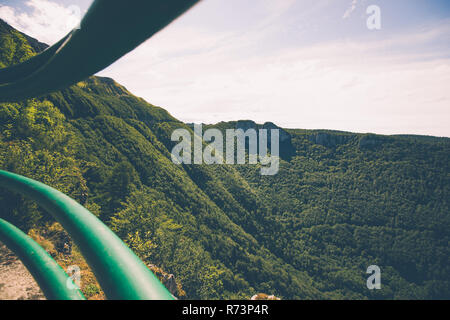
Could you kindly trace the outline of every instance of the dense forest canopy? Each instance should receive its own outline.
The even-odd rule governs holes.
[[[176,165],[171,161],[170,152],[174,144],[169,137],[175,128],[192,128],[172,117],[168,112],[136,97],[110,78],[91,77],[65,90],[23,103],[0,103],[0,168],[30,177],[52,186],[76,199],[104,221],[145,261],[172,273],[181,282],[187,298],[248,298],[260,291],[287,299],[401,299],[450,298],[450,217],[449,213],[450,185],[450,139],[415,136],[387,136],[318,130],[282,130],[285,139],[279,173],[273,176],[261,176],[257,165]],[[52,218],[33,203],[18,195],[0,190],[1,216],[26,231],[48,228],[53,222]],[[25,60],[45,48],[43,44],[22,34],[0,20],[0,68]],[[366,267],[376,264],[382,269],[382,290],[368,290],[366,286]],[[239,127],[243,122],[223,122],[208,126],[222,130]],[[246,125],[260,127],[250,121]]]

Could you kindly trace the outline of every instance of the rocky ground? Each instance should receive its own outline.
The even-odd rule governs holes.
[[[46,299],[35,281],[26,268],[14,254],[0,242],[0,300],[41,300]]]

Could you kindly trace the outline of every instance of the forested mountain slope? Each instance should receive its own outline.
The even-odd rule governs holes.
[[[25,102],[0,104],[0,168],[28,176],[53,186],[77,200],[108,224],[143,259],[175,275],[181,282],[188,298],[248,298],[256,292],[266,292],[286,299],[339,298],[449,298],[449,177],[450,141],[444,138],[392,137],[321,131],[285,130],[290,142],[282,146],[283,153],[279,174],[272,176],[261,176],[256,166],[202,165],[177,165],[171,162],[170,152],[174,144],[169,140],[173,129],[190,127],[174,118],[166,111],[132,95],[125,88],[109,78],[91,77],[63,91]],[[0,215],[23,229],[46,228],[53,220],[33,203],[13,194],[0,190]],[[0,22],[0,66],[6,66],[22,61],[43,49],[42,45]],[[366,288],[366,267],[377,263],[382,269],[382,290],[371,291]],[[236,127],[237,122],[215,124],[220,129]]]

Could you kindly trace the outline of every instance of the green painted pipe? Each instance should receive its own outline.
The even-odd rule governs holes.
[[[0,76],[0,102],[15,102],[37,97],[65,88],[82,80],[102,70],[138,46],[170,23],[200,0],[95,0],[80,23],[80,27],[75,29],[67,36],[66,41],[60,42],[42,53],[45,57],[41,59],[36,57],[33,62],[24,67],[14,66],[9,68],[16,68],[12,72],[8,70],[3,71],[4,77]],[[16,70],[21,70],[20,76],[16,76]]]
[[[35,279],[47,299],[52,300],[85,300],[85,298],[79,289],[75,287],[71,279],[49,254],[38,244],[18,228],[6,221],[0,218],[0,241],[4,243],[8,248],[16,254]],[[68,281],[71,285],[69,289]]]
[[[0,69],[0,85],[14,82],[24,78],[32,74],[47,64],[54,55],[60,47],[64,44],[71,34],[70,33],[55,44],[53,46],[49,47],[41,53],[32,57],[29,59],[21,63],[5,68]]]
[[[161,283],[158,279],[134,253],[104,224],[90,212],[74,200],[57,190],[37,181],[6,171],[0,170],[0,186],[28,197],[34,200],[55,218],[70,235],[81,251],[87,262],[92,269],[99,283],[108,299],[139,300],[153,299],[158,300],[172,300],[173,296]]]

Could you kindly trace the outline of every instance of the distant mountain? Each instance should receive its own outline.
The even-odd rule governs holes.
[[[279,173],[273,176],[261,176],[257,165],[176,165],[171,160],[170,152],[175,144],[170,138],[174,129],[184,128],[192,132],[192,128],[171,116],[167,111],[133,95],[111,78],[91,77],[63,91],[20,103],[0,104],[0,168],[28,176],[53,186],[76,199],[104,221],[146,262],[160,267],[180,280],[188,298],[249,298],[260,291],[285,299],[450,298],[450,268],[448,264],[450,232],[449,200],[450,196],[450,140],[434,138],[424,139],[413,136],[386,136],[318,130],[282,130],[282,154]],[[29,201],[5,191],[0,191],[0,215],[26,230],[37,229],[45,230],[52,221],[51,217]],[[0,66],[4,67],[25,60],[45,48],[43,44],[16,31],[4,22],[0,22]],[[382,290],[368,290],[366,286],[366,267],[376,264],[382,269]],[[207,125],[223,130],[230,128],[276,128],[272,123],[258,125],[250,120]]]

